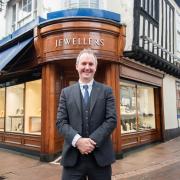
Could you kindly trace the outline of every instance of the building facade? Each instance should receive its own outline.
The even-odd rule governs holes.
[[[92,48],[97,56],[99,65],[95,79],[111,86],[115,94],[118,119],[118,125],[112,136],[114,148],[117,156],[128,149],[144,144],[160,141],[167,140],[180,135],[180,46],[178,39],[180,38],[180,12],[179,7],[173,0],[159,0],[157,4],[154,0],[149,1],[145,0],[114,1],[96,0],[88,0],[82,1],[76,0],[64,1],[11,0],[4,1],[5,31],[4,37],[0,42],[0,147],[15,149],[40,155],[41,160],[50,161],[62,150],[63,139],[57,132],[55,125],[58,100],[61,89],[77,81],[78,75],[75,70],[75,61],[79,51],[85,48]]]

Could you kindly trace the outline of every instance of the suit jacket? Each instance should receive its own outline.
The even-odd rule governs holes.
[[[95,141],[97,145],[93,152],[92,152],[99,166],[104,166],[109,165],[116,160],[115,159],[111,138],[110,136],[115,127],[117,122],[116,117],[115,102],[111,88],[103,84],[94,81],[93,84],[90,99],[90,120],[89,120],[91,132],[89,137]],[[64,144],[62,154],[61,164],[66,167],[71,167],[76,165],[78,159],[79,151],[77,148],[72,146],[72,141],[74,137],[77,133],[81,135],[82,133],[82,125],[83,121],[82,119],[81,92],[80,88],[79,83],[75,84],[65,88],[61,92],[57,115],[57,120],[56,125],[58,130],[64,137]]]

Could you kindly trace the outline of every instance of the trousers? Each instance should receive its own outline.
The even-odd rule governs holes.
[[[111,180],[112,170],[110,165],[103,167],[98,166],[94,157],[92,156],[94,155],[81,155],[77,163],[74,167],[63,167],[62,180]]]

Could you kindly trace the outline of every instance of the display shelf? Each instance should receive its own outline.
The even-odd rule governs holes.
[[[23,130],[23,122],[24,116],[22,115],[15,115],[11,116],[7,116],[9,117],[9,123],[10,123],[8,127],[7,126],[8,131],[17,132],[22,132]]]
[[[41,117],[39,116],[30,116],[29,119],[29,131],[30,133],[37,132],[41,132]]]

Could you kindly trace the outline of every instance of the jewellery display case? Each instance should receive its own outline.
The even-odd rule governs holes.
[[[4,130],[4,117],[0,117],[0,131],[3,130]]]
[[[8,124],[7,131],[18,132],[23,132],[23,122],[24,116],[22,115],[14,115],[12,116],[8,116]]]

